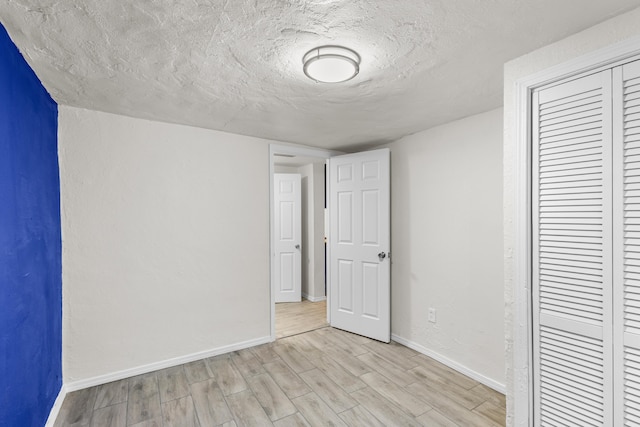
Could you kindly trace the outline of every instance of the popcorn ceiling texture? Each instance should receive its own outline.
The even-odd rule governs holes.
[[[202,0],[105,1],[101,0],[5,0],[0,3],[0,19],[55,100],[61,104],[167,122],[171,122],[327,148],[352,148],[385,142],[462,117],[499,107],[502,103],[502,66],[506,61],[592,25],[638,4],[637,0],[613,0],[608,2],[496,0],[393,0],[262,0],[258,1]],[[357,50],[362,57],[361,73],[350,82],[331,86],[312,82],[303,75],[301,57],[310,49],[321,44],[341,44]]]

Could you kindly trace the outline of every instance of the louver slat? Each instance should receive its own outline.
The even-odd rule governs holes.
[[[625,425],[640,425],[640,352],[637,348],[625,347],[624,354],[624,397],[625,419]]]
[[[610,117],[610,88],[604,84],[605,74],[596,74],[534,93],[534,175],[533,179],[534,259],[533,283],[534,303],[534,360],[536,425],[563,426],[603,426],[610,415],[608,400],[610,395],[606,379],[611,374],[607,369],[608,357],[605,349],[611,337],[602,330],[610,315],[605,294],[610,289],[611,261],[610,227],[611,223],[611,174]]]
[[[553,329],[542,326],[541,331],[540,350],[542,363],[540,385],[543,402],[541,417],[543,421],[549,413],[558,414],[558,410],[574,423],[566,425],[574,425],[601,426],[604,421],[603,416],[604,396],[602,363],[603,365],[601,341],[563,333],[559,334]]]

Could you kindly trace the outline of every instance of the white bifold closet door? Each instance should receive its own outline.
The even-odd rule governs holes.
[[[602,72],[539,90],[533,93],[532,237],[533,325],[534,425],[555,426],[612,426],[613,400],[612,261],[612,141],[611,70]]]
[[[532,260],[534,420],[536,425],[553,426],[640,426],[640,61],[635,61],[584,77],[542,88],[533,93],[532,212]]]
[[[613,119],[614,137],[614,297],[615,371],[615,414],[622,416],[610,425],[640,426],[640,62],[633,62],[613,69],[614,109]]]

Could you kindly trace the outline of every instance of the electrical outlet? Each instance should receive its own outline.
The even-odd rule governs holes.
[[[436,323],[436,309],[434,308],[429,308],[428,311],[428,321],[434,323]]]

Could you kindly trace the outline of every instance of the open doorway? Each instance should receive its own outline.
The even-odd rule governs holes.
[[[294,270],[298,263],[291,260],[300,257],[297,251],[302,243],[301,232],[295,233],[292,227],[281,227],[293,214],[293,208],[280,202],[291,202],[291,190],[296,184],[277,185],[280,198],[276,204],[274,176],[276,165],[286,167],[287,163],[301,161],[301,165],[295,165],[295,172],[300,172],[300,168],[316,160],[302,161],[302,157],[313,157],[325,160],[329,158],[325,186],[327,190],[325,218],[325,236],[329,237],[326,247],[326,279],[326,321],[331,326],[384,342],[389,342],[391,337],[390,184],[390,150],[386,148],[357,153],[345,154],[295,146],[272,146],[270,148],[270,176],[271,308],[271,339],[276,340],[276,295],[281,295],[294,289],[291,285],[298,272]],[[276,218],[275,205],[282,212],[289,212],[287,219]],[[288,233],[275,232],[276,224]],[[312,262],[313,257],[305,257],[305,262]],[[296,173],[296,183],[302,175]]]
[[[326,301],[327,295],[325,223],[326,209],[326,173],[325,168],[326,160],[333,152],[289,146],[271,146],[270,164],[271,194],[271,248],[272,338],[277,339],[317,329],[328,325]],[[274,186],[274,177],[283,174],[299,175],[300,179],[301,220],[300,241],[295,243],[300,252],[300,299],[293,302],[278,302],[280,293],[278,288],[280,281],[278,268],[281,268],[277,232],[281,219],[274,208],[278,198]]]

